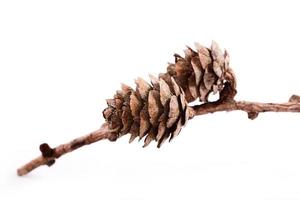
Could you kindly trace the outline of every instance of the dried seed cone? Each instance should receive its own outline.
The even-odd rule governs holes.
[[[210,93],[214,93],[221,92],[226,82],[229,82],[234,90],[236,86],[236,81],[233,72],[229,66],[229,55],[227,51],[223,53],[216,42],[213,41],[210,49],[196,43],[196,51],[195,51],[188,47],[184,52],[185,54],[185,58],[175,53],[175,64],[169,64],[167,69],[167,73],[175,79],[178,84],[184,91],[186,95],[186,100],[190,103],[198,98],[202,102],[207,102]]]
[[[122,90],[117,91],[113,99],[108,99],[107,102],[108,107],[103,111],[103,115],[109,125],[109,127],[115,134],[109,140],[115,140],[119,137],[128,133],[131,133],[130,143],[137,137],[141,139],[145,136],[144,146],[147,146],[150,142],[154,140],[158,142],[158,148],[167,139],[171,140],[178,135],[181,129],[186,123],[189,117],[189,110],[188,103],[198,98],[203,102],[207,102],[209,94],[219,92],[222,94],[225,84],[230,84],[231,88],[235,89],[235,78],[233,73],[229,66],[229,56],[227,52],[223,53],[215,42],[212,42],[211,48],[206,48],[196,43],[196,52],[188,47],[185,51],[185,58],[175,53],[175,64],[168,64],[167,73],[160,74],[159,78],[150,75],[151,85],[139,77],[136,81],[136,90],[133,89],[126,85],[122,84]]]
[[[139,77],[136,81],[136,91],[126,85],[122,84],[122,90],[117,91],[113,99],[108,99],[107,102],[108,107],[103,111],[103,115],[109,125],[110,129],[115,133],[115,137],[110,138],[114,140],[123,135],[129,133],[131,134],[130,141],[131,143],[137,136],[141,140],[144,136],[144,147],[154,140],[158,142],[157,146],[160,147],[167,139],[171,140],[178,135],[181,129],[186,123],[188,121],[189,113],[186,99],[183,91],[172,77],[167,74],[165,74],[158,78],[150,75],[151,85]]]

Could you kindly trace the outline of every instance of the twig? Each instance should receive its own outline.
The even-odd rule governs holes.
[[[210,102],[190,107],[190,114],[189,119],[193,118],[194,116],[217,112],[222,111],[230,111],[239,110],[247,112],[249,119],[255,119],[259,113],[264,112],[300,112],[300,97],[296,95],[291,96],[288,103],[262,103],[242,101],[236,101],[233,99],[235,92],[229,90],[225,93],[230,95],[222,95],[219,101],[214,102]],[[46,143],[40,145],[40,150],[42,155],[31,161],[17,170],[18,175],[22,176],[30,172],[39,166],[46,165],[50,166],[54,164],[56,159],[63,155],[83,146],[105,139],[109,139],[111,141],[115,141],[118,136],[114,132],[114,130],[109,130],[108,124],[104,123],[101,128],[85,136],[75,139],[68,143],[59,146],[53,149]]]
[[[40,150],[42,153],[42,155],[34,159],[17,170],[17,175],[21,176],[25,175],[33,170],[38,167],[43,165],[47,165],[50,166],[54,164],[56,159],[63,155],[81,147],[104,139],[108,139],[112,141],[116,140],[116,135],[110,130],[109,129],[107,124],[106,123],[102,125],[102,127],[95,131],[89,134],[75,139],[67,143],[60,145],[53,149],[49,147],[48,143],[44,143],[40,145]]]

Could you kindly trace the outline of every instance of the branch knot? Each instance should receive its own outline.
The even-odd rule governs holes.
[[[43,157],[46,158],[54,157],[55,151],[55,150],[50,147],[47,143],[42,143],[39,148],[41,152]]]

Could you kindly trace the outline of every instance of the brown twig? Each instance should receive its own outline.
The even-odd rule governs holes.
[[[233,98],[235,94],[234,90],[230,91],[230,89],[224,94],[232,94],[230,95],[222,95],[219,101],[214,102],[210,102],[190,107],[190,119],[198,115],[202,115],[222,111],[230,111],[239,110],[247,112],[249,119],[255,119],[259,113],[264,112],[300,112],[300,97],[296,95],[291,96],[288,103],[263,103],[240,101],[235,101]],[[53,149],[49,147],[49,145],[45,143],[40,145],[40,148],[42,155],[31,161],[17,170],[18,175],[22,176],[30,172],[39,166],[46,165],[50,166],[54,164],[55,160],[61,156],[85,145],[93,143],[103,139],[109,139],[110,141],[114,141],[118,138],[114,131],[109,129],[108,124],[104,123],[101,128],[85,136],[75,139],[68,143],[59,146]]]
[[[34,159],[17,170],[17,175],[21,176],[25,175],[33,170],[38,167],[43,165],[47,165],[50,166],[54,164],[56,159],[63,155],[81,147],[104,139],[108,139],[112,141],[116,139],[115,136],[111,130],[109,130],[108,126],[105,122],[102,126],[102,127],[95,131],[89,134],[75,139],[67,143],[60,145],[53,149],[49,147],[48,143],[44,143],[40,145],[40,150],[42,154],[42,155]]]

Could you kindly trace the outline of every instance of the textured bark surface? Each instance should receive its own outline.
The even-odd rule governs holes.
[[[223,111],[233,111],[238,110],[246,112],[249,119],[256,119],[260,113],[267,112],[300,112],[300,96],[292,95],[287,103],[264,103],[241,101],[234,100],[236,93],[236,79],[232,70],[229,66],[229,56],[227,50],[223,53],[214,41],[210,48],[206,48],[196,43],[196,52],[188,47],[185,51],[185,57],[175,54],[175,63],[169,65],[166,73],[160,74],[158,78],[154,76],[150,75],[151,84],[140,78],[135,81],[136,85],[135,90],[126,85],[122,84],[122,89],[117,91],[112,99],[107,99],[107,103],[108,107],[103,111],[103,115],[106,121],[101,128],[85,136],[75,139],[68,143],[60,145],[53,149],[46,143],[40,145],[41,156],[31,161],[17,170],[19,176],[25,175],[36,168],[43,165],[52,166],[58,158],[65,154],[84,146],[98,141],[104,139],[115,141],[123,135],[130,134],[130,143],[136,138],[142,139],[144,137],[144,147],[150,144],[151,141],[156,141],[159,148],[166,140],[170,141],[177,136],[188,120],[193,118],[194,116]],[[212,93],[219,93],[219,99],[214,102],[208,102],[208,95]],[[201,104],[193,106],[187,104],[197,99],[198,98]]]

